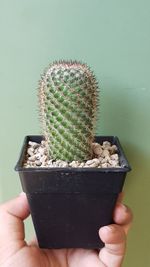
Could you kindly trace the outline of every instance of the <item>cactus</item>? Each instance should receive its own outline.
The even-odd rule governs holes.
[[[87,160],[92,158],[92,143],[94,139],[94,134],[96,118],[98,85],[93,73],[87,65],[76,61],[59,61],[51,64],[49,66],[45,71],[39,83],[39,88],[38,92],[39,96],[39,101],[40,115],[43,127],[43,131],[49,152],[50,157],[57,160],[71,161],[76,160],[80,161]]]

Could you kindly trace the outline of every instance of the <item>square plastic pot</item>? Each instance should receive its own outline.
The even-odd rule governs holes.
[[[103,246],[103,242],[99,238],[98,231],[101,226],[107,225],[113,223],[112,216],[118,195],[122,190],[127,172],[131,169],[121,147],[118,138],[113,136],[104,136],[96,137],[96,142],[101,143],[104,141],[109,141],[113,144],[117,145],[121,168],[115,168],[45,168],[41,167],[31,168],[27,168],[23,167],[23,163],[26,153],[28,142],[29,140],[40,143],[43,138],[42,136],[26,136],[24,141],[19,160],[15,168],[19,173],[20,178],[23,190],[26,194],[28,199],[31,214],[33,222],[39,245],[42,248],[90,248],[88,249],[100,248]]]

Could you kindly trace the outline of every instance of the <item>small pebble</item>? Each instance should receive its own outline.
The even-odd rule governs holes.
[[[40,160],[41,156],[41,154],[40,153],[36,153],[35,156],[37,160]]]
[[[36,160],[35,163],[37,166],[41,166],[41,164],[42,164],[40,160]]]
[[[118,150],[116,145],[112,145],[109,149],[111,154],[115,154],[113,153],[117,152],[117,150]]]
[[[104,149],[107,148],[111,147],[111,143],[107,141],[104,141],[102,146]]]
[[[98,166],[100,162],[99,163],[99,159],[95,158],[91,160],[88,160],[85,164],[86,167],[97,167]]]
[[[103,149],[102,149],[100,144],[98,143],[93,143],[93,146],[92,144],[94,154],[100,156],[102,153]]]
[[[109,165],[108,163],[103,163],[101,164],[102,168],[106,168],[110,166]]]
[[[85,165],[84,161],[83,163],[82,161],[78,167],[83,168]]]
[[[34,149],[31,147],[27,149],[27,152],[29,156],[33,156],[34,154]]]
[[[103,164],[104,163],[108,163],[110,159],[110,157],[104,157],[103,159],[102,157],[101,163]]]
[[[118,161],[119,157],[118,154],[113,154],[109,157],[113,160],[114,160]]]
[[[118,165],[118,162],[115,160],[109,160],[109,165],[110,163],[111,167],[114,167]]]
[[[101,155],[101,157],[106,157],[110,155],[109,150],[108,149],[104,149]]]
[[[34,149],[40,146],[40,144],[35,142],[29,141],[29,143],[28,144]]]
[[[61,167],[65,167],[63,168],[68,167],[68,162],[66,162],[64,161],[61,165]]]
[[[52,165],[53,164],[53,160],[52,159],[48,161],[48,165]]]
[[[81,163],[77,161],[73,161],[69,163],[69,166],[72,167],[78,167],[80,164]]]
[[[46,162],[47,156],[46,155],[42,155],[44,156],[40,157],[40,159],[39,159],[42,164]]]
[[[39,147],[38,152],[39,153],[40,153],[42,157],[45,153],[45,149],[43,147]]]
[[[43,140],[41,141],[41,145],[45,147],[46,142]]]
[[[43,140],[42,140],[40,144],[35,142],[29,141],[25,160],[24,165],[25,168],[34,167],[47,167],[51,168],[56,167],[64,167],[64,168],[68,167],[77,168],[77,167],[82,168],[110,168],[115,167],[119,168],[120,167],[119,162],[119,157],[117,153],[117,149],[118,150],[116,145],[111,145],[111,143],[107,141],[104,141],[102,145],[96,142],[92,144],[93,154],[95,158],[85,161],[86,162],[73,161],[69,163],[66,161],[59,160],[55,160],[51,159],[48,155],[47,142]]]
[[[28,160],[34,162],[36,160],[36,156],[35,155],[31,155],[33,156],[28,157]]]
[[[68,167],[68,163],[62,160],[57,160],[56,162],[56,166],[61,167]]]

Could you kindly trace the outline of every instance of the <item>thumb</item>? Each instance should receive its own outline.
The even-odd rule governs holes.
[[[113,225],[106,226],[101,228],[99,232],[100,236],[102,240],[105,244],[105,247],[101,249],[99,255],[101,262],[103,262],[106,266],[113,267],[120,267],[123,260],[125,254],[126,242],[126,235],[122,227],[118,225],[112,224]]]
[[[27,199],[25,194],[21,193],[18,197],[5,203],[1,205],[0,206],[0,247],[7,246],[13,241],[23,241],[25,236],[23,220],[28,217],[29,213],[29,209]]]

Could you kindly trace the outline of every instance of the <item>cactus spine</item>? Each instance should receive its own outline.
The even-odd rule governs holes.
[[[76,61],[60,61],[50,64],[49,66],[45,71],[39,83],[39,101],[40,115],[43,127],[45,139],[46,139],[50,157],[54,159],[58,159],[68,161],[76,160],[81,161],[89,159],[92,157],[92,144],[94,137],[95,123],[96,119],[97,97],[97,91],[98,87],[97,82],[93,73],[87,65]]]

